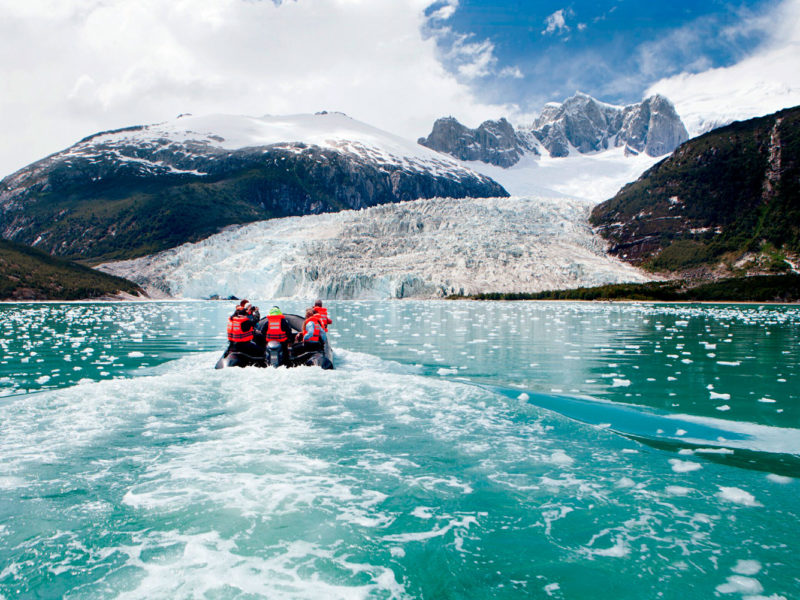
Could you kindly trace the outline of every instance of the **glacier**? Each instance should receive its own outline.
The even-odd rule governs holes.
[[[587,221],[592,202],[562,196],[515,197],[474,199],[428,199],[333,213],[276,219],[230,228],[199,242],[187,244],[145,257],[99,265],[100,270],[127,278],[142,285],[153,297],[197,298],[219,297],[360,299],[423,298],[496,291],[523,292],[649,280],[650,276],[605,254],[605,241],[593,233]]]

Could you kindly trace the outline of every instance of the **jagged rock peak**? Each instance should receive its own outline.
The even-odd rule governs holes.
[[[622,107],[599,101],[585,93],[578,92],[560,104],[551,103],[546,106],[530,128],[530,132],[536,137],[552,156],[567,156],[572,148],[582,153],[597,152],[613,147],[625,146],[627,151],[634,153],[644,152],[651,156],[658,156],[672,152],[676,147],[688,139],[688,133],[671,102],[665,97],[658,95],[652,96],[638,103]]]
[[[532,125],[515,129],[505,118],[485,122],[475,129],[469,129],[452,117],[437,120],[430,135],[419,140],[420,144],[463,160],[478,160],[503,167],[513,166],[527,152],[538,154],[537,147],[542,146],[552,157],[564,157],[575,151],[582,153],[598,152],[614,147],[624,147],[627,153],[636,154],[643,152],[654,157],[670,153],[679,145],[688,139],[687,131],[671,102],[663,96],[654,95],[641,102],[622,107],[602,102],[584,93],[578,92],[563,102],[546,104]]]
[[[438,119],[434,124],[431,134],[425,138],[419,138],[419,144],[438,151],[447,153],[461,160],[470,161],[476,160],[503,167],[509,167],[516,163],[527,152],[537,153],[536,148],[528,142],[524,136],[517,135],[512,125],[504,117],[497,120],[487,120],[475,129],[469,129],[451,116]]]

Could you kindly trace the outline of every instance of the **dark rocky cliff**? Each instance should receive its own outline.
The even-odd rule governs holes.
[[[646,172],[639,180],[626,186],[613,198],[597,206],[591,216],[592,222],[611,243],[611,252],[635,264],[643,264],[657,269],[680,270],[702,266],[727,265],[725,272],[747,267],[748,257],[754,270],[785,270],[791,267],[785,258],[800,251],[800,106],[768,116],[735,123],[700,136],[684,144],[669,157]]]

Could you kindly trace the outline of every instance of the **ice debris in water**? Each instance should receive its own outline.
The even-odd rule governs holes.
[[[757,507],[764,506],[759,502],[758,502],[752,494],[739,488],[733,487],[719,486],[720,491],[718,492],[717,496],[726,501],[750,507]]]
[[[702,465],[698,463],[690,461],[685,461],[678,459],[669,459],[668,463],[669,462],[672,466],[672,470],[677,473],[682,473],[689,472],[701,469]]]

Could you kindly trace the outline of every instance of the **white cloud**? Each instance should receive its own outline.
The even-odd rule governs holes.
[[[524,78],[524,75],[518,66],[507,66],[498,73],[499,77],[518,79]]]
[[[696,135],[721,124],[771,113],[784,108],[800,104],[800,0],[785,0],[776,9],[759,17],[754,17],[743,22],[740,27],[749,30],[761,30],[767,34],[767,40],[754,53],[732,66],[705,70],[696,73],[684,72],[659,81],[646,90],[646,95],[660,93],[671,99],[692,135]],[[731,31],[722,31],[721,35],[732,35]]]
[[[569,33],[570,29],[566,22],[566,17],[570,9],[560,9],[549,15],[545,20],[546,28],[541,33],[545,35],[553,34],[558,35]]]
[[[456,51],[461,55],[457,75],[448,72],[441,62],[436,37],[424,37],[420,30],[432,19],[447,20],[459,6],[457,0],[447,0],[429,17],[424,16],[430,0],[301,0],[276,4],[268,1],[217,0],[0,0],[0,108],[0,177],[96,131],[172,118],[180,113],[283,114],[335,110],[412,139],[428,133],[435,118],[451,113],[467,124],[509,113],[509,108],[478,103],[464,80],[483,76],[496,65],[492,43],[462,40]]]

